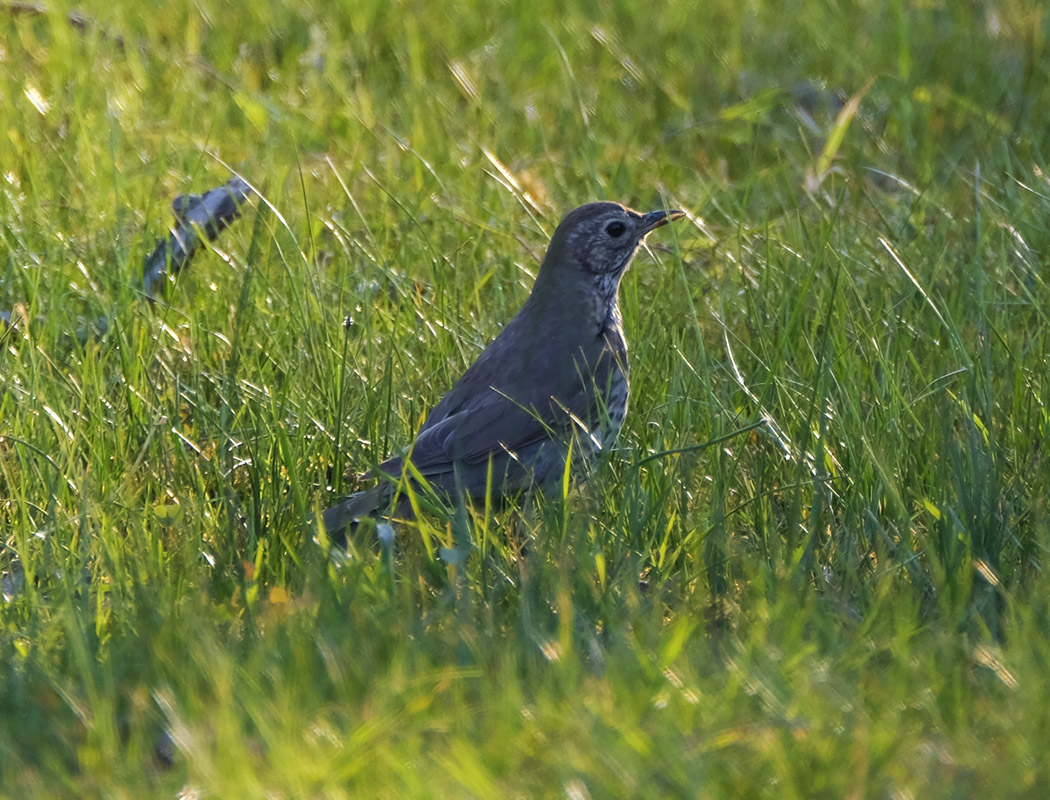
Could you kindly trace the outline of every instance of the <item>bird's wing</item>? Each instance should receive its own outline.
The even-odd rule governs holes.
[[[430,470],[444,471],[455,461],[470,464],[485,462],[492,453],[505,450],[513,453],[546,437],[564,435],[571,417],[561,410],[561,406],[570,409],[582,406],[583,391],[579,385],[564,392],[518,400],[494,387],[487,388],[473,400],[429,427],[421,431],[411,449],[411,461],[425,476]]]
[[[429,415],[411,449],[411,462],[425,476],[446,472],[457,462],[466,464],[485,463],[491,454],[506,451],[515,453],[548,437],[568,439],[577,427],[584,429],[595,424],[594,396],[603,393],[615,359],[602,336],[578,350],[574,365],[569,369],[564,362],[552,363],[546,356],[555,348],[543,348],[530,359],[528,365],[511,365],[481,358],[463,376]],[[393,459],[382,466],[387,472],[399,472],[402,459]]]

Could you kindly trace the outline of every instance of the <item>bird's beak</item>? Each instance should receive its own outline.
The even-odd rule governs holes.
[[[641,228],[643,235],[672,221],[676,220],[685,216],[684,212],[680,210],[659,210],[647,213],[642,217]]]

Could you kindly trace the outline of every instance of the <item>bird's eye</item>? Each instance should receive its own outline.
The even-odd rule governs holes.
[[[613,221],[606,226],[605,231],[611,238],[618,238],[625,232],[626,226],[621,221]]]

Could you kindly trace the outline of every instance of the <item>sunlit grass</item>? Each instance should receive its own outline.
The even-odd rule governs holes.
[[[59,5],[43,16],[0,9],[0,305],[17,324],[0,330],[0,777],[0,796],[571,796],[1032,796],[1046,784],[1050,588],[1042,575],[1050,534],[1046,495],[1049,193],[1046,17],[1039,3],[737,4],[607,5],[593,16],[555,4],[356,3],[350,8],[106,5],[72,28]],[[655,234],[622,285],[632,360],[632,400],[622,437],[586,487],[516,509],[427,514],[399,528],[391,549],[367,522],[333,560],[305,522],[411,437],[428,411],[522,303],[561,213],[596,198],[688,209],[690,218]],[[152,305],[140,293],[142,259],[166,231],[172,198],[225,182],[234,168],[263,196]]]

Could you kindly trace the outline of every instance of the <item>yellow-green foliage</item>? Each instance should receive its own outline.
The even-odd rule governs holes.
[[[16,323],[0,340],[0,797],[1038,797],[1049,783],[1048,506],[1050,65],[1042,0],[890,2],[559,2],[147,3],[121,0],[88,6],[0,4],[0,306]],[[519,509],[427,514],[399,528],[389,549],[368,522],[351,539],[349,557],[330,559],[304,521],[410,438],[426,412],[524,301],[547,238],[564,210],[595,198],[690,211],[638,258],[621,291],[633,366],[631,406],[619,444],[586,488]],[[234,169],[264,196],[151,304],[141,294],[141,262],[170,223],[170,200],[224,183]]]

